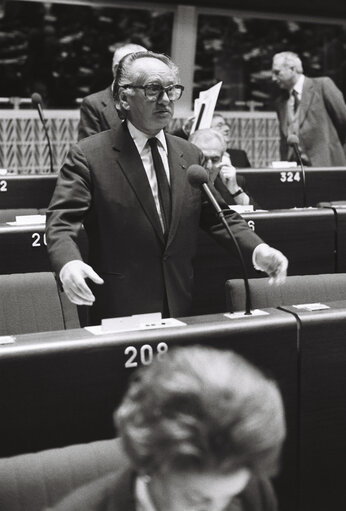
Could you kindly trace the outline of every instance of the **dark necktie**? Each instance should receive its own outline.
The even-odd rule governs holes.
[[[169,228],[171,219],[171,195],[170,188],[167,177],[162,160],[159,153],[157,145],[157,138],[148,138],[148,143],[151,149],[154,167],[156,175],[158,187],[158,192],[164,226],[164,231],[167,236]]]
[[[298,92],[294,89],[292,90],[293,102],[293,108],[295,114],[298,108],[299,104]]]

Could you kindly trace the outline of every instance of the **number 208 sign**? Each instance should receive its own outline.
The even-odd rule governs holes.
[[[144,344],[141,346],[127,346],[124,351],[124,354],[126,358],[125,363],[125,368],[135,368],[141,365],[150,365],[156,357],[158,360],[162,360],[168,350],[168,345],[164,342],[160,342],[154,347],[149,344]]]

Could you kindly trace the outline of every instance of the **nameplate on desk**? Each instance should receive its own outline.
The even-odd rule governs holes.
[[[271,163],[273,169],[282,169],[297,168],[297,162],[281,161],[272,161],[272,165]]]
[[[31,225],[36,224],[34,225],[41,224],[45,224],[46,219],[46,215],[24,215],[22,216],[16,216],[16,220],[13,222],[7,222],[8,225],[16,226],[19,225]]]
[[[150,314],[143,314],[117,318],[110,318],[104,319],[100,325],[89,327],[85,327],[86,330],[95,335],[102,335],[110,333],[116,333],[154,329],[168,328],[170,327],[185,326],[185,323],[174,318],[162,318],[161,313],[152,313]]]
[[[257,316],[255,317],[269,315],[269,312],[258,309],[253,309],[255,310],[251,310],[251,316],[250,314],[246,314],[244,311],[240,312],[229,313],[225,313],[224,316],[230,319],[231,319],[247,318]]]
[[[253,205],[229,205],[230,209],[234,210],[235,211],[240,214],[246,213],[250,213],[254,211],[254,209]]]
[[[330,308],[328,305],[320,303],[307,303],[303,304],[293,305],[293,307],[298,309],[301,310],[310,311],[314,311],[325,310]]]
[[[15,343],[15,337],[11,335],[3,335],[5,336],[0,336],[0,345],[4,345],[11,344]]]

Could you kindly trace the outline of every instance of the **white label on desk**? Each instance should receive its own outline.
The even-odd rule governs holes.
[[[46,216],[44,215],[24,215],[20,216],[16,216],[16,221],[6,222],[7,224],[12,226],[25,225],[41,225],[45,224],[46,220]]]
[[[15,337],[10,335],[6,335],[4,336],[0,336],[0,345],[12,344],[15,343]]]
[[[297,166],[297,162],[281,161],[272,161],[272,168],[275,169],[288,168],[286,169],[292,168],[296,168]]]
[[[254,209],[253,205],[229,205],[230,209],[234,210],[235,211],[240,214],[246,213],[250,213],[254,211]]]
[[[187,324],[183,322],[174,318],[166,318],[158,321],[144,322],[138,324],[132,325],[122,326],[116,329],[115,327],[112,329],[106,329],[101,325],[85,327],[85,331],[86,330],[94,335],[104,335],[108,333],[115,333],[144,330],[155,329],[167,328],[172,327],[184,326]]]
[[[224,316],[230,319],[248,318],[254,316],[260,316],[269,315],[269,312],[257,309],[253,309],[255,310],[251,310],[251,315],[248,315],[243,312],[225,313]]]
[[[296,309],[311,311],[325,310],[330,308],[328,305],[320,303],[307,303],[303,304],[293,305],[293,307],[298,308]]]

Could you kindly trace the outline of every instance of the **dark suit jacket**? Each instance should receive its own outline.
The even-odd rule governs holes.
[[[201,191],[189,185],[186,171],[189,166],[200,161],[200,151],[188,142],[171,135],[166,135],[171,179],[172,205],[172,219],[167,242],[165,242],[150,186],[139,154],[125,124],[116,129],[100,133],[81,141],[71,149],[64,165],[60,172],[52,200],[47,212],[47,246],[53,268],[58,274],[64,264],[73,259],[82,259],[76,243],[76,236],[82,221],[89,239],[89,263],[106,282],[100,286],[92,286],[97,300],[92,308],[92,323],[99,323],[101,318],[161,311],[166,292],[170,314],[174,317],[187,315],[190,307],[193,278],[192,260],[196,253],[199,224],[216,238],[228,246],[232,246],[225,231],[206,203],[202,205]],[[227,214],[229,222],[249,264],[253,250],[262,240],[248,228],[247,223],[230,209]]]
[[[235,148],[230,148],[232,149],[227,149],[227,151],[230,157],[232,165],[236,168],[247,168],[251,167],[251,165],[246,152],[244,150]]]
[[[80,111],[80,119],[78,127],[78,140],[80,140],[94,134],[113,128],[117,128],[121,123],[114,102],[111,86],[110,86],[103,90],[90,95],[84,98],[81,104]]]
[[[115,474],[112,473],[102,477],[76,490],[65,498],[53,508],[48,509],[45,511],[136,511],[134,493],[134,489],[135,473],[127,466]],[[276,511],[277,507],[276,500],[270,482],[265,479],[260,479],[253,477],[243,492],[233,500],[224,511]]]
[[[346,158],[343,145],[346,139],[346,107],[342,93],[330,78],[326,77],[314,78],[305,77],[299,114],[299,140],[302,152],[306,154],[312,166],[346,166]],[[280,126],[280,152],[282,160],[295,160],[293,150],[287,144],[287,93],[276,100],[276,108]]]

